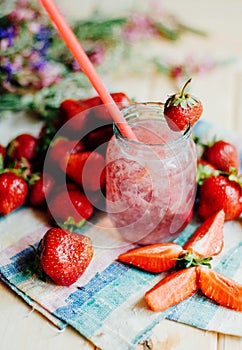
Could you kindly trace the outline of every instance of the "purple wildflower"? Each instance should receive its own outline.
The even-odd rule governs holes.
[[[97,45],[97,46],[94,50],[86,52],[90,60],[93,64],[97,66],[102,64],[105,58],[105,50],[104,46],[100,45]],[[80,66],[76,60],[75,59],[72,63],[72,69],[74,72],[81,71],[82,71],[81,67]]]
[[[41,51],[35,49],[34,48],[28,58],[30,64],[30,68],[34,70],[38,71],[42,70],[45,66],[47,62],[46,62],[45,58],[43,58]]]
[[[94,50],[89,53],[88,54],[89,58],[93,64],[98,65],[102,64],[104,59],[105,51],[104,47],[100,45],[99,44]]]
[[[14,41],[13,40],[16,35],[16,33],[15,29],[13,25],[11,25],[7,28],[4,28],[0,27],[0,39],[8,39],[8,46],[13,46]]]
[[[131,18],[130,22],[123,28],[123,35],[124,39],[131,41],[135,41],[146,38],[149,38],[157,34],[157,30],[153,24],[153,23],[150,17],[146,15],[146,16],[139,13],[134,13]]]
[[[81,68],[79,64],[75,59],[72,63],[72,69],[74,72],[81,71]]]
[[[39,31],[35,34],[35,39],[37,43],[41,43],[42,45],[41,47],[36,49],[39,53],[41,56],[45,56],[48,49],[50,45],[50,41],[53,35],[53,31],[49,28],[44,26],[41,26]]]
[[[0,71],[1,71],[6,74],[6,81],[4,82],[9,83],[12,77],[13,70],[10,62],[6,62],[4,66],[0,66]]]
[[[53,35],[53,33],[52,29],[49,28],[45,26],[41,26],[39,31],[40,32],[36,33],[35,37],[37,41],[45,41],[51,39]]]

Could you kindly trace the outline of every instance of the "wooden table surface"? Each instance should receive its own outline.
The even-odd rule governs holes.
[[[226,130],[242,132],[242,24],[241,20],[242,0],[207,0],[199,1],[185,0],[181,2],[177,0],[166,0],[161,3],[167,10],[171,11],[183,22],[192,26],[206,30],[210,35],[205,38],[195,36],[191,34],[186,35],[175,45],[164,42],[153,48],[162,55],[167,54],[177,57],[192,53],[201,57],[214,57],[218,59],[237,59],[235,63],[215,69],[209,73],[193,77],[192,84],[193,94],[199,96],[204,105],[204,111],[203,118],[218,124]],[[31,350],[50,350],[54,348],[60,350],[94,349],[91,345],[69,326],[63,333],[59,331],[37,312],[32,310],[24,301],[8,289],[4,284],[0,282],[0,349],[5,350],[14,350],[18,349]],[[145,349],[174,350],[188,350],[196,348],[196,350],[237,350],[242,349],[242,338],[207,332],[175,322],[164,320],[154,329],[152,339]],[[107,84],[114,87],[118,91],[123,91],[141,101],[165,100],[168,95],[174,92],[175,86],[167,77],[150,72],[148,73],[144,66],[142,72],[125,75],[116,70],[115,74],[108,78]],[[155,1],[143,0],[136,1],[128,0],[117,1],[107,0],[98,1],[56,0],[57,4],[61,6],[68,15],[80,18],[89,14],[94,7],[103,9],[109,14],[115,13],[120,14],[129,9],[152,6]],[[0,137],[3,142],[19,131],[35,129],[36,125],[18,124],[13,131],[11,122],[3,120],[0,125]],[[138,345],[138,350],[144,347]],[[0,246],[5,246],[3,241]]]

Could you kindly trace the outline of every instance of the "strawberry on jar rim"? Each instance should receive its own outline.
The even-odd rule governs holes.
[[[203,106],[201,101],[197,98],[185,92],[187,86],[191,81],[191,77],[185,84],[180,92],[172,95],[166,100],[164,108],[164,114],[170,127],[175,130],[185,130],[189,123],[191,127],[198,121],[202,114],[203,110]]]

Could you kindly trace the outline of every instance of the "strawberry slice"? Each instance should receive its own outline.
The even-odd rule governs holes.
[[[208,268],[199,266],[197,271],[199,276],[198,281],[198,285],[201,291],[209,298],[215,301],[219,304],[225,307],[238,311],[242,311],[242,285],[227,277],[216,271],[212,270]]]
[[[163,243],[150,245],[133,249],[130,250],[118,256],[118,260],[122,262],[134,265],[142,269],[152,272],[158,273],[169,270],[171,268],[176,264],[176,260],[179,256],[183,250],[182,247],[174,243],[171,242],[167,243]]]
[[[183,249],[194,252],[197,256],[206,258],[207,257],[216,256],[222,251],[224,243],[223,238],[223,230],[225,218],[224,210],[221,210],[211,216],[207,219],[201,224],[190,238],[183,247]]]
[[[192,267],[190,268],[181,270],[167,276],[159,282],[153,287],[145,293],[145,299],[150,309],[154,311],[163,311],[167,309],[172,306],[177,304],[191,296],[196,292],[198,288],[197,283],[197,278],[196,267]]]

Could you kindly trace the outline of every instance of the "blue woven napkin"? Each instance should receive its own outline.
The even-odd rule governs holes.
[[[36,276],[29,273],[28,264],[33,260],[34,252],[30,245],[37,245],[48,228],[44,215],[29,208],[21,208],[7,217],[0,219],[0,229],[2,240],[7,248],[1,249],[0,260],[0,278],[29,304],[44,315],[57,326],[62,329],[69,325],[73,327],[85,337],[103,350],[119,350],[135,349],[135,345],[150,338],[152,330],[159,321],[165,318],[203,329],[235,335],[242,336],[242,312],[233,311],[220,306],[198,293],[181,303],[163,312],[153,312],[148,309],[143,297],[146,292],[166,274],[154,274],[133,268],[116,261],[117,255],[133,247],[122,240],[118,234],[112,227],[106,215],[102,214],[97,214],[92,221],[86,224],[80,232],[91,237],[95,248],[95,254],[91,263],[83,275],[76,283],[69,287],[61,287],[54,284],[41,281]],[[225,244],[222,253],[213,260],[212,267],[226,275],[242,283],[242,266],[241,262],[242,248],[242,231],[241,220],[226,222],[224,230]],[[242,146],[239,139],[220,130],[205,122],[199,122],[194,129],[194,133],[205,141],[216,135],[236,144],[240,151],[240,157],[242,161]],[[195,230],[199,223],[195,217],[175,242],[182,245]]]

